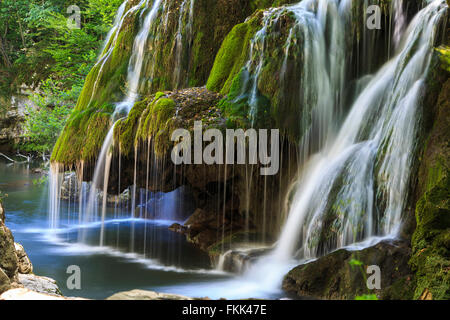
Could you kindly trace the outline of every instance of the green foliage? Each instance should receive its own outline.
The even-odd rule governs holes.
[[[47,175],[43,175],[43,176],[37,179],[33,179],[33,182],[32,180],[33,185],[37,186],[38,185],[42,185],[46,184],[48,180],[48,176]]]
[[[8,194],[3,193],[0,189],[0,203],[2,203],[3,199],[9,196],[8,195]]]
[[[26,140],[22,146],[25,150],[44,154],[51,151],[58,135],[64,125],[70,110],[77,102],[88,74],[94,64],[106,34],[110,28],[118,7],[123,0],[81,0],[72,4],[62,0],[1,0],[0,5],[0,72],[0,95],[8,96],[12,94],[23,84],[40,89],[40,93],[32,95],[31,99],[38,107],[37,111],[28,107],[25,128]],[[75,3],[81,10],[81,29],[69,28],[67,7]]]
[[[70,112],[70,108],[65,104],[63,99],[51,81],[46,81],[41,88],[42,92],[31,95],[31,100],[36,104],[37,108],[27,106],[27,113],[25,119],[25,135],[26,139],[23,146],[24,151],[37,152],[44,155],[50,152],[66,122],[67,117]]]

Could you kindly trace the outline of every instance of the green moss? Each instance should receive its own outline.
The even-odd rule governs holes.
[[[416,206],[416,211],[417,227],[412,239],[413,255],[410,261],[412,268],[416,271],[417,285],[414,296],[417,300],[422,295],[425,290],[429,291],[434,299],[450,299],[450,175],[448,169],[444,172],[442,168],[430,169],[430,179],[428,183],[427,190],[418,202]],[[442,172],[437,175],[436,172]]]
[[[155,155],[164,155],[170,142],[171,121],[175,113],[175,109],[176,105],[174,100],[165,97],[165,93],[157,93],[151,102],[147,104],[145,109],[141,112],[141,116],[139,121],[139,125],[135,133],[135,144],[140,140],[145,141],[148,139],[153,139]]]
[[[133,150],[134,150],[136,133],[138,128],[140,116],[147,106],[147,100],[146,100],[135,103],[135,104],[128,115],[126,119],[123,119],[117,122],[114,129],[114,135],[115,141],[119,141],[119,146],[121,155],[127,157],[131,155]]]
[[[440,54],[441,63],[441,67],[445,70],[450,73],[450,47],[446,46],[442,46],[436,49]]]
[[[73,111],[67,123],[54,148],[51,159],[53,161],[69,165],[73,164],[79,160],[92,160],[97,156],[111,124],[111,116],[114,109],[112,105],[106,104],[98,110],[92,108],[80,111],[76,110]]]
[[[246,22],[235,26],[225,39],[217,55],[206,86],[210,90],[224,94],[228,93],[234,78],[240,71],[248,58],[249,52],[250,42],[253,37],[259,28],[262,15],[262,11],[258,11]]]

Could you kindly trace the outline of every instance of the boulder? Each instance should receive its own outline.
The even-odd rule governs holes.
[[[283,281],[283,289],[288,292],[293,293],[301,297],[312,297],[322,299],[354,299],[358,296],[370,294],[376,294],[379,299],[411,299],[414,287],[413,277],[408,265],[411,250],[406,243],[398,241],[383,241],[371,247],[358,251],[351,251],[344,249],[339,250],[313,261],[296,267],[287,274]],[[371,275],[367,273],[367,266],[377,265],[381,272],[381,289],[369,290],[365,279]]]
[[[62,294],[55,280],[50,278],[41,276],[37,276],[33,274],[19,274],[18,277],[20,283],[26,288],[35,291],[35,292],[60,296]]]
[[[18,267],[18,259],[14,245],[14,240],[13,236],[11,232],[4,224],[4,210],[0,201],[0,293],[8,289],[15,283],[17,279]]]
[[[26,288],[14,288],[16,289],[11,289],[7,291],[0,295],[0,300],[86,300],[82,298],[76,298],[59,296],[55,295],[48,294],[36,292]]]
[[[194,300],[191,298],[180,295],[163,293],[158,293],[153,291],[141,290],[137,290],[126,291],[117,293],[107,298],[106,300]]]
[[[22,245],[18,243],[14,243],[16,253],[18,260],[18,272],[22,274],[29,274],[33,272],[33,267],[31,262],[29,258]]]
[[[4,271],[0,268],[0,293],[5,291],[9,289],[10,289],[11,285],[10,279],[9,278]]]

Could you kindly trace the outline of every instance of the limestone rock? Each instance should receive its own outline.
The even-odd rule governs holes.
[[[14,244],[14,239],[12,234],[10,230],[0,221],[0,267],[4,272],[10,279],[14,278],[17,274],[18,268],[18,260],[15,249]]]
[[[19,274],[18,277],[21,284],[26,288],[35,292],[47,294],[60,296],[62,294],[57,285],[55,280],[47,277],[37,276],[33,274]]]
[[[194,300],[191,298],[180,295],[163,293],[158,293],[153,291],[141,290],[135,289],[137,290],[126,291],[117,293],[107,298],[106,300]]]
[[[11,285],[9,277],[5,274],[3,270],[0,267],[0,293],[5,291],[9,289],[10,289]]]
[[[42,293],[37,292],[26,288],[14,288],[16,289],[11,289],[7,291],[0,295],[0,300],[87,300],[82,298],[76,298],[59,296]]]
[[[33,267],[31,262],[29,258],[22,245],[18,243],[14,243],[15,248],[17,257],[18,257],[18,272],[22,274],[28,274],[33,272]]]

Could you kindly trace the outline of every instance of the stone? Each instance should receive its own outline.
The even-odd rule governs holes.
[[[29,258],[22,245],[18,243],[14,243],[15,248],[17,257],[18,257],[18,272],[22,274],[29,274],[33,272],[33,267],[31,262]]]
[[[16,289],[11,289],[7,291],[0,295],[0,300],[85,300],[87,299],[81,298],[66,297],[41,293],[25,288],[14,288]]]
[[[8,277],[4,271],[0,268],[0,293],[5,291],[9,289],[10,289],[11,285],[9,277]]]
[[[141,290],[135,289],[137,290],[126,291],[117,293],[107,298],[106,300],[193,300],[193,299],[185,296],[173,294],[162,293],[158,293],[153,291]]]
[[[10,230],[2,223],[0,223],[0,268],[2,268],[5,273],[10,279],[15,277],[17,275],[18,267],[18,260],[15,249],[14,244],[14,239],[12,234]]]
[[[345,249],[338,250],[311,262],[295,267],[285,277],[283,283],[283,289],[289,293],[293,293],[301,297],[310,297],[322,299],[354,299],[358,296],[369,294],[376,294],[379,299],[411,299],[415,285],[412,280],[412,273],[408,265],[411,250],[406,243],[398,241],[389,242],[383,241],[371,247],[358,251],[349,251]],[[365,279],[370,276],[366,273],[366,267],[374,264],[381,269],[381,289],[368,290]],[[354,261],[362,262],[360,266],[355,264]]]
[[[33,274],[19,274],[18,277],[20,283],[26,288],[35,292],[47,294],[61,296],[62,294],[55,280],[50,278],[41,276],[37,276]]]

